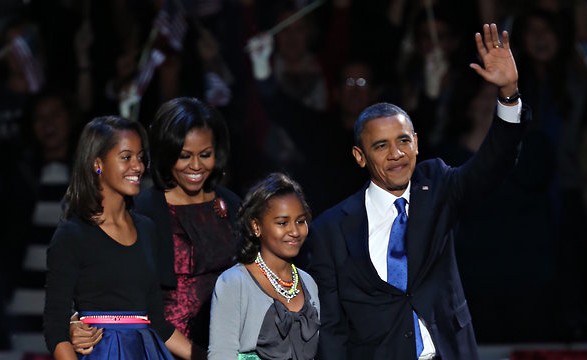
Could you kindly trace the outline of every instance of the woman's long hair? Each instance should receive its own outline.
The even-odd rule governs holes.
[[[161,191],[173,188],[178,185],[172,174],[172,170],[180,155],[186,135],[194,129],[210,129],[212,133],[215,158],[215,166],[204,184],[204,191],[212,191],[222,179],[227,165],[230,146],[228,128],[220,113],[215,109],[195,98],[185,97],[179,97],[168,101],[160,106],[150,127],[151,162],[150,171],[155,184]]]

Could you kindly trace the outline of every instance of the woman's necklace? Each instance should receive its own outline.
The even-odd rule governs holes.
[[[294,264],[291,264],[292,272],[292,282],[287,282],[278,277],[266,264],[263,259],[259,251],[257,255],[255,262],[257,264],[261,271],[267,278],[277,293],[282,296],[286,299],[288,303],[299,293],[299,289],[297,289],[299,280],[298,271]],[[286,289],[287,286],[290,289]]]

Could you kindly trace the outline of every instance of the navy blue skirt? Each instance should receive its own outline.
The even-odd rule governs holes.
[[[103,338],[94,348],[91,354],[87,355],[82,355],[78,354],[78,359],[89,359],[93,360],[110,359],[133,360],[138,359],[161,360],[174,360],[174,358],[166,347],[164,343],[153,329],[147,324],[94,324],[90,325],[100,328],[104,328]],[[80,312],[80,317],[86,316],[107,315],[133,315],[144,316],[145,312],[89,312]]]

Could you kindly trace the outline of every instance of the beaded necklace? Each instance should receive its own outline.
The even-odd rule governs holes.
[[[292,272],[292,282],[287,282],[281,279],[267,266],[259,252],[256,257],[255,262],[257,264],[261,271],[267,278],[276,292],[287,300],[288,304],[299,292],[299,289],[297,289],[299,280],[298,271],[294,264],[291,264]],[[289,289],[284,288],[289,286]]]

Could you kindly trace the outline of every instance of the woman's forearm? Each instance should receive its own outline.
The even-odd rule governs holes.
[[[77,357],[70,342],[65,341],[63,342],[58,343],[53,354],[54,358],[57,360],[77,360]]]
[[[190,341],[181,333],[175,329],[171,336],[165,343],[170,352],[179,357],[183,359],[190,360],[192,351],[192,345]]]

